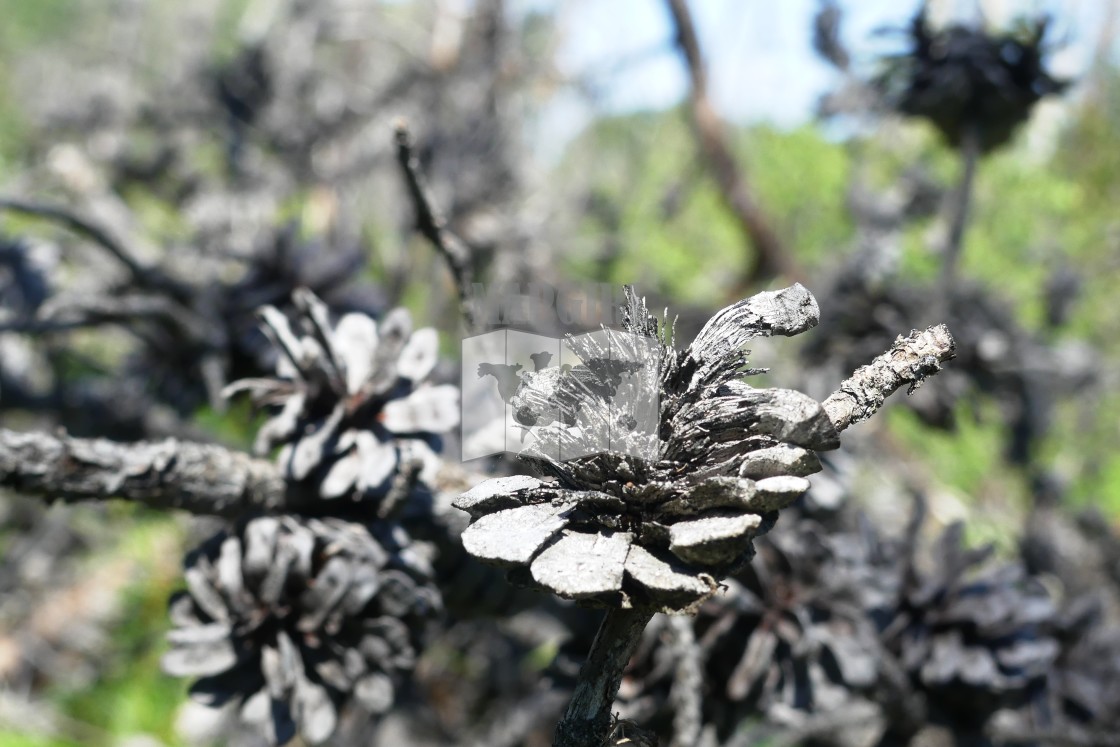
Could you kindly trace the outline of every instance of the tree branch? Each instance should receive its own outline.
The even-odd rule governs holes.
[[[126,444],[100,439],[81,439],[37,433],[21,433],[0,428],[0,486],[20,492],[68,502],[120,498],[163,509],[182,509],[193,513],[235,517],[254,510],[273,511],[300,505],[300,495],[288,487],[279,469],[271,462],[217,446],[174,440]]]
[[[689,97],[691,121],[699,147],[710,168],[723,201],[739,223],[740,229],[755,252],[736,290],[741,291],[755,282],[780,276],[792,279],[799,278],[799,272],[757,201],[743,171],[737,162],[723,125],[710,101],[707,76],[696,31],[686,0],[666,0],[676,28],[676,42],[690,74],[690,93]]]
[[[47,300],[34,318],[19,318],[0,322],[0,332],[15,332],[27,334],[44,334],[69,331],[96,326],[116,324],[128,325],[144,319],[165,320],[179,328],[191,341],[202,340],[209,342],[208,338],[213,336],[204,326],[203,321],[198,319],[170,298],[155,295],[151,296],[93,296],[82,298],[64,298]]]
[[[870,417],[882,406],[888,396],[905,384],[910,383],[908,394],[913,392],[925,378],[938,372],[942,363],[955,357],[955,342],[947,327],[941,324],[922,331],[914,330],[907,336],[899,336],[890,350],[874,359],[870,364],[860,368],[823,402],[823,407],[837,430],[841,431]]]
[[[620,685],[623,673],[641,639],[643,630],[655,613],[642,609],[609,609],[598,631],[587,659],[581,669],[577,686],[564,716],[557,725],[553,747],[584,747],[604,744],[611,727],[611,708]]]
[[[70,231],[86,238],[105,249],[128,270],[135,282],[142,287],[166,291],[175,298],[183,302],[189,295],[185,288],[154,268],[144,266],[136,260],[123,244],[100,226],[64,207],[14,198],[0,198],[0,211],[6,210],[45,219],[61,225]]]
[[[702,700],[704,693],[704,676],[701,652],[696,640],[691,617],[671,616],[666,622],[671,635],[670,642],[674,654],[675,670],[669,697],[673,707],[673,735],[669,747],[688,747],[699,744],[703,725]]]
[[[475,318],[472,303],[472,278],[471,251],[464,242],[448,229],[445,218],[435,205],[429,188],[421,172],[408,129],[404,122],[398,122],[395,132],[398,162],[404,174],[408,191],[416,210],[416,230],[430,242],[445,261],[452,275],[459,298],[461,310],[468,331],[475,331]]]
[[[966,128],[962,135],[961,150],[962,170],[959,183],[951,196],[950,223],[942,264],[940,279],[942,296],[948,300],[954,283],[970,211],[976,170],[981,155],[980,134],[976,126]]]

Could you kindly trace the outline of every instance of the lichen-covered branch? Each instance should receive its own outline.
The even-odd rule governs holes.
[[[918,387],[925,378],[938,372],[942,363],[955,357],[955,342],[947,327],[943,323],[922,331],[914,330],[907,336],[899,336],[892,347],[869,364],[860,368],[823,402],[823,408],[838,432],[872,416],[883,404],[888,396],[905,384],[910,384],[908,394]]]
[[[0,487],[55,500],[70,501],[127,499],[152,507],[182,509],[193,513],[234,516],[257,510],[275,510],[298,503],[298,497],[291,493],[279,469],[270,462],[222,447],[170,440],[124,444],[102,439],[81,439],[38,433],[22,433],[0,428]]]

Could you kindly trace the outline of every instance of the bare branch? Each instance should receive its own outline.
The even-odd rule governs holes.
[[[0,322],[0,332],[15,332],[31,334],[42,334],[68,331],[96,326],[116,324],[128,325],[144,319],[155,319],[166,320],[177,326],[187,338],[205,340],[213,335],[204,329],[202,320],[197,319],[171,299],[159,296],[92,296],[80,298],[60,298],[47,301],[34,318],[14,319]]]
[[[429,188],[421,172],[413,146],[411,136],[404,122],[398,122],[395,132],[398,162],[403,170],[409,194],[416,210],[416,228],[435,248],[443,258],[452,274],[459,298],[462,313],[468,331],[475,330],[475,318],[471,300],[472,292],[472,280],[471,251],[464,242],[448,229],[445,218],[435,205]]]
[[[611,727],[611,708],[620,685],[623,672],[639,643],[644,629],[654,615],[653,611],[642,609],[610,609],[603,620],[586,661],[581,669],[578,683],[565,715],[558,723],[554,739],[554,747],[580,747],[603,744]]]
[[[667,621],[676,666],[669,697],[674,710],[673,735],[670,747],[686,747],[699,744],[703,722],[702,705],[704,678],[701,652],[696,640],[691,617],[671,616]]]
[[[102,439],[81,439],[37,433],[21,433],[0,428],[0,486],[25,494],[66,501],[125,499],[158,508],[174,508],[196,513],[233,517],[255,510],[276,510],[300,504],[300,497],[289,489],[279,469],[270,462],[222,447],[174,440],[123,444]]]
[[[162,273],[153,268],[146,267],[134,258],[129,250],[106,230],[89,220],[64,207],[14,198],[0,198],[0,211],[6,210],[45,219],[59,224],[71,231],[92,241],[106,250],[127,269],[138,285],[149,288],[157,288],[167,291],[180,300],[184,298],[184,289]]]
[[[956,271],[970,212],[976,168],[981,156],[981,136],[976,126],[965,127],[962,135],[961,150],[962,170],[959,182],[951,196],[950,217],[950,225],[943,256],[940,280],[942,297],[948,299],[956,277]]]
[[[710,101],[707,77],[699,42],[686,0],[666,0],[676,27],[676,42],[687,65],[690,77],[690,112],[694,133],[703,156],[707,161],[724,202],[737,220],[743,233],[756,251],[740,283],[739,291],[755,282],[780,276],[795,280],[799,275],[798,269],[761,208],[731,147],[724,126]]]
[[[955,357],[955,342],[947,327],[941,324],[922,331],[914,330],[907,336],[899,336],[892,347],[869,364],[860,368],[823,402],[823,407],[838,432],[870,417],[882,406],[888,396],[905,384],[910,383],[908,393],[912,393],[926,377],[936,374],[940,369],[940,364]]]

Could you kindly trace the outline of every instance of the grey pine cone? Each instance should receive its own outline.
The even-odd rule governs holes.
[[[200,677],[190,689],[194,700],[217,708],[232,700],[240,703],[240,719],[259,729],[271,744],[284,744],[298,732],[307,743],[320,744],[335,731],[340,709],[351,700],[373,714],[383,713],[393,704],[397,688],[414,665],[425,624],[440,611],[440,598],[431,583],[429,566],[400,528],[387,523],[369,527],[338,520],[261,517],[242,524],[233,533],[220,533],[189,554],[184,565],[187,590],[173,596],[169,609],[174,626],[168,635],[170,649],[163,658],[163,668],[171,675]]]
[[[945,530],[934,547],[928,571],[913,571],[905,581],[894,617],[883,631],[884,642],[921,690],[927,695],[934,710],[940,710],[955,723],[979,726],[998,709],[1020,707],[1036,689],[1041,688],[1058,654],[1059,644],[1048,632],[1055,620],[1056,609],[1045,587],[1018,563],[990,563],[994,547],[966,548],[963,542],[963,524],[956,523]],[[914,560],[903,564],[913,568]]]
[[[434,328],[413,329],[408,311],[395,308],[379,324],[364,314],[349,312],[332,325],[327,308],[312,292],[301,288],[292,297],[301,314],[301,334],[295,332],[284,315],[269,305],[260,310],[265,330],[279,351],[275,378],[245,379],[230,384],[224,392],[227,397],[247,390],[258,405],[278,406],[280,410],[259,429],[253,450],[262,455],[281,445],[278,460],[289,480],[312,483],[322,498],[380,502],[402,481],[418,480],[432,485],[440,463],[432,445],[459,422],[459,394],[456,386],[424,384],[437,361],[438,339]]]
[[[819,402],[794,390],[753,388],[742,380],[749,371],[743,345],[755,337],[775,335],[793,336],[817,324],[817,304],[807,289],[798,284],[781,291],[759,294],[717,312],[687,349],[679,352],[631,291],[625,313],[625,333],[604,330],[607,341],[596,349],[594,336],[580,353],[581,360],[605,358],[603,348],[628,349],[645,364],[638,376],[654,372],[659,424],[650,434],[625,427],[634,420],[616,409],[615,386],[590,386],[578,375],[547,379],[541,400],[563,400],[563,386],[579,388],[570,397],[581,402],[581,411],[610,421],[602,427],[622,440],[610,450],[562,460],[566,445],[579,441],[579,431],[559,420],[533,430],[533,439],[521,456],[554,481],[521,476],[490,479],[459,497],[454,504],[472,517],[462,539],[466,550],[482,560],[511,568],[514,579],[566,597],[602,605],[675,611],[693,608],[717,590],[719,579],[751,558],[752,539],[766,531],[782,509],[809,488],[805,477],[821,468],[813,450],[837,448],[838,434]],[[634,338],[645,338],[651,345],[635,345]],[[543,378],[527,378],[528,388]]]

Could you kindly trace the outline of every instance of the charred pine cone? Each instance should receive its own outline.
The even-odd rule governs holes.
[[[171,675],[201,677],[191,688],[192,699],[217,708],[231,701],[240,703],[240,719],[258,729],[273,744],[284,744],[298,732],[307,743],[320,744],[334,733],[342,707],[353,702],[372,714],[382,714],[392,706],[398,687],[413,668],[425,624],[438,613],[441,604],[427,565],[401,529],[385,524],[369,527],[337,520],[261,517],[246,522],[230,533],[220,533],[187,556],[185,567],[186,591],[173,596],[170,607],[174,627],[167,637],[171,647],[163,659],[163,668]]]
[[[1058,654],[1058,643],[1048,632],[1057,613],[1046,589],[1018,563],[989,564],[994,548],[990,546],[970,549],[963,545],[963,525],[959,523],[948,527],[934,546],[928,572],[918,571],[913,556],[902,560],[906,575],[894,615],[882,633],[884,645],[896,656],[916,688],[924,692],[930,704],[932,720],[948,723],[959,729],[980,729],[998,709],[1020,707],[1039,693]]]
[[[437,361],[438,335],[431,327],[413,331],[410,315],[403,309],[392,310],[379,325],[362,313],[348,313],[332,325],[326,306],[308,290],[300,290],[292,297],[300,312],[301,334],[294,332],[285,316],[271,305],[261,309],[266,332],[281,352],[274,378],[240,380],[225,389],[226,396],[248,390],[258,405],[275,405],[281,408],[258,432],[254,450],[261,455],[282,444],[277,460],[290,481],[312,485],[322,499],[380,503],[407,490],[415,480],[431,485],[438,467],[438,435],[452,429],[459,421],[458,389],[448,385],[431,386],[424,383]]]
[[[480,559],[512,568],[511,578],[569,598],[606,606],[674,611],[693,609],[717,590],[719,580],[751,558],[753,539],[770,528],[779,511],[808,489],[806,476],[820,469],[814,450],[837,448],[840,437],[818,401],[793,390],[752,388],[742,378],[751,373],[742,346],[755,336],[792,336],[817,325],[817,303],[804,287],[797,285],[784,290],[756,295],[717,312],[686,350],[678,351],[631,291],[625,313],[625,333],[608,330],[585,337],[577,355],[598,378],[575,366],[568,374],[532,378],[515,400],[579,403],[574,424],[561,417],[535,428],[520,456],[554,481],[519,475],[487,481],[458,498],[455,505],[471,515],[472,522],[462,537],[465,549]],[[589,433],[609,434],[609,449],[591,450],[586,442]],[[636,427],[649,413],[635,412],[652,404],[654,427]]]
[[[1102,743],[1120,743],[1120,631],[1095,597],[1086,596],[1075,600],[1063,614],[1057,630],[1062,649],[1049,676],[1049,701],[1045,710],[1035,715],[1037,726],[1068,734],[1096,734]]]
[[[924,4],[908,29],[911,45],[909,52],[888,58],[888,70],[874,82],[900,113],[929,119],[952,146],[960,148],[969,131],[977,133],[980,151],[987,152],[1007,142],[1017,126],[1027,119],[1033,106],[1044,96],[1062,92],[1070,82],[1053,77],[1046,69],[1044,41],[1050,21],[1047,16],[1030,23],[1020,22],[1018,29],[994,35],[983,29],[956,24],[937,30],[931,28]]]
[[[728,736],[747,713],[762,713],[771,722],[798,727],[809,715],[834,712],[867,695],[878,681],[882,654],[873,615],[863,604],[876,602],[868,596],[875,587],[872,566],[859,539],[848,535],[827,536],[815,522],[802,520],[784,530],[768,535],[758,542],[758,553],[749,566],[728,581],[729,592],[706,603],[697,620],[697,634],[705,653],[708,681],[721,690],[707,703],[713,719]]]
[[[876,563],[882,549],[868,533],[828,533],[815,521],[796,516],[783,518],[775,530],[755,542],[757,552],[750,564],[725,581],[726,591],[703,603],[692,623],[704,674],[705,691],[699,696],[705,721],[724,741],[742,729],[744,720],[764,718],[764,731],[802,730],[814,719],[826,719],[856,707],[872,712],[884,652],[878,638],[878,624],[884,610],[891,610],[897,587]],[[658,626],[652,624],[632,661],[619,696],[624,714],[655,726],[665,738],[672,732],[667,718],[672,707],[672,689],[680,686],[670,648],[657,644]],[[832,728],[834,738],[818,740],[813,744],[853,744],[844,723]]]

